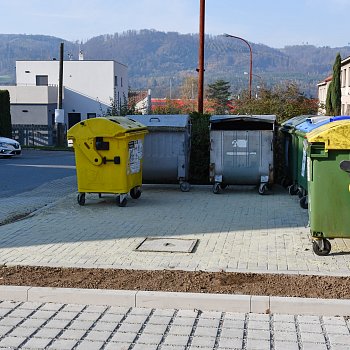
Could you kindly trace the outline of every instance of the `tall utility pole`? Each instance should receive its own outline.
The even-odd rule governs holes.
[[[203,113],[203,101],[204,79],[204,45],[205,23],[205,0],[200,0],[200,12],[199,39],[199,59],[197,71],[198,71],[198,111],[199,113]]]
[[[59,66],[58,99],[57,108],[55,111],[55,118],[56,140],[56,146],[62,146],[65,144],[64,140],[65,136],[64,119],[64,110],[62,109],[63,95],[63,70],[64,48],[64,43],[60,43],[60,57]]]

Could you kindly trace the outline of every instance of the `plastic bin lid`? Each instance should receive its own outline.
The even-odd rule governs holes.
[[[233,121],[237,120],[238,121],[253,121],[264,122],[273,124],[276,120],[276,115],[214,115],[210,117],[210,123],[218,123],[228,121],[228,120]]]
[[[349,120],[350,118],[350,116],[333,116],[335,117],[331,117],[331,122],[342,120]]]
[[[303,133],[308,133],[317,128],[325,124],[329,123],[331,118],[328,116],[321,116],[319,117],[311,117],[307,119],[302,123],[296,126],[296,130]]]
[[[96,137],[112,137],[130,132],[143,131],[147,133],[146,127],[140,123],[125,117],[98,117],[84,120],[76,124],[68,130],[67,138],[76,137],[77,138]]]
[[[310,118],[315,117],[312,115],[300,115],[287,120],[282,123],[281,126],[285,129],[289,129],[293,128],[302,123],[307,119]]]
[[[189,115],[128,115],[128,118],[139,122],[151,129],[153,128],[156,129],[160,128],[183,129],[188,127],[190,119]]]
[[[325,143],[325,149],[350,149],[350,120],[339,120],[323,125],[311,132],[306,136],[309,143]]]

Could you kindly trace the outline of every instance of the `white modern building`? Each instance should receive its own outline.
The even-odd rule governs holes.
[[[350,115],[350,56],[341,61],[341,72],[340,76],[341,84],[341,115]],[[318,84],[318,97],[320,105],[320,114],[325,114],[325,108],[328,88],[332,80],[332,76],[329,76],[323,81]]]
[[[63,106],[65,122],[68,128],[81,120],[102,115],[113,105],[119,109],[122,105],[127,104],[128,94],[128,85],[127,66],[111,60],[99,61],[79,60],[77,61],[64,61],[63,70]],[[53,125],[58,98],[59,60],[50,61],[16,61],[16,86],[0,86],[0,89],[8,89],[10,94],[12,124],[22,124]]]

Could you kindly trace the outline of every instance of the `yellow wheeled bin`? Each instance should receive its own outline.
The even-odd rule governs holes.
[[[139,122],[136,122],[125,117],[100,117],[85,120],[78,123],[69,129],[67,134],[68,144],[74,146],[77,176],[78,193],[78,201],[79,205],[85,205],[85,193],[98,193],[100,197],[102,193],[117,194],[117,205],[124,207],[127,203],[127,195],[130,191],[130,196],[136,199],[140,197],[141,193],[142,177],[143,145],[145,134],[147,134],[147,128]]]

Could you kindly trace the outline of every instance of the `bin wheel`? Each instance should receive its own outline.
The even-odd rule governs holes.
[[[296,195],[298,192],[298,190],[294,184],[289,186],[288,187],[288,193],[291,195]]]
[[[124,197],[121,202],[120,200],[120,196],[117,196],[116,201],[117,205],[120,207],[125,207],[127,204],[127,199],[128,198]]]
[[[79,193],[77,197],[77,201],[79,205],[84,206],[85,202],[85,193]]]
[[[314,240],[312,243],[314,253],[319,256],[325,256],[329,254],[331,250],[331,243],[326,239],[322,239],[323,247],[324,248],[320,248],[319,242]]]
[[[141,190],[137,187],[135,187],[130,190],[130,196],[134,199],[136,199],[140,198],[141,194]]]
[[[260,184],[259,189],[258,191],[260,195],[264,195],[266,193],[267,189],[267,185],[265,184]]]
[[[213,186],[212,190],[214,194],[218,194],[221,193],[222,189],[220,185],[220,183],[215,183]]]
[[[183,192],[189,192],[190,188],[190,184],[187,182],[181,182],[180,185],[180,190]]]
[[[308,209],[308,196],[306,196],[308,195],[304,196],[300,199],[299,203],[301,207],[301,208],[305,209]]]

